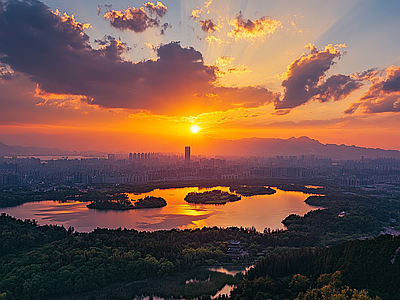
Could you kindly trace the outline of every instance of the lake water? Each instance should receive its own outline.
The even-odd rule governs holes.
[[[164,198],[167,202],[167,206],[160,208],[131,210],[125,211],[104,211],[86,208],[87,202],[81,202],[73,201],[67,202],[45,201],[28,203],[15,207],[1,208],[0,211],[20,219],[35,219],[40,225],[49,224],[63,225],[67,228],[72,225],[77,232],[89,232],[98,227],[103,228],[123,228],[150,231],[177,228],[181,229],[192,228],[199,228],[212,226],[225,227],[235,226],[240,227],[254,227],[259,231],[263,231],[267,227],[274,229],[280,229],[285,228],[281,222],[288,214],[297,214],[302,215],[315,208],[303,202],[310,195],[300,192],[287,192],[279,190],[273,195],[260,195],[248,197],[243,197],[239,201],[227,203],[223,205],[203,204],[188,204],[183,198],[190,192],[202,192],[208,190],[218,189],[229,192],[229,187],[216,187],[209,189],[200,189],[196,187],[187,187],[189,188],[160,189],[138,195],[129,194],[130,199],[135,200],[148,195]]]

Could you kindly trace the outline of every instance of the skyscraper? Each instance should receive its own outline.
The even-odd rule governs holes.
[[[190,163],[190,146],[186,146],[185,149],[185,163]]]

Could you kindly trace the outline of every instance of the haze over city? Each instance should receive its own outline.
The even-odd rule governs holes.
[[[51,147],[71,150],[182,152],[184,145],[191,145],[194,152],[201,149],[210,154],[219,140],[233,140],[247,138],[287,138],[306,136],[324,143],[400,150],[399,128],[400,96],[399,18],[400,4],[396,1],[222,1],[168,1],[144,3],[140,1],[109,1],[103,4],[93,1],[65,1],[1,1],[0,10],[0,61],[1,65],[0,98],[0,141],[8,145]]]

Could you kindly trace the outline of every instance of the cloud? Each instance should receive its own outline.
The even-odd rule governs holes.
[[[325,80],[326,73],[335,63],[334,59],[340,59],[341,55],[339,48],[345,45],[338,45],[334,46],[330,45],[326,46],[324,50],[319,51],[314,45],[310,44],[305,47],[311,50],[309,55],[304,55],[290,64],[286,73],[286,78],[281,85],[285,88],[285,92],[283,98],[276,102],[276,109],[284,111],[281,112],[287,112],[287,109],[291,109],[300,105],[304,104],[313,99],[322,102],[342,100],[354,91],[358,89],[363,85],[361,77],[343,75],[337,74],[330,77]]]
[[[48,7],[39,2],[25,1],[7,3],[0,15],[0,62],[16,72],[23,73],[40,86],[41,93],[80,96],[81,101],[107,108],[125,108],[145,110],[162,113],[193,114],[216,110],[224,110],[234,107],[253,107],[276,101],[276,95],[263,88],[255,87],[233,88],[223,87],[216,84],[218,69],[214,66],[204,65],[202,54],[191,47],[184,48],[177,42],[161,45],[156,50],[158,59],[138,62],[125,61],[121,56],[129,49],[126,44],[110,36],[95,41],[99,49],[93,48],[89,42],[89,36],[83,31],[87,26],[74,20],[51,12]]]
[[[136,8],[135,7],[119,10],[110,10],[104,14],[104,18],[110,20],[110,25],[117,29],[124,30],[131,30],[137,33],[143,32],[147,29],[153,27],[160,27],[165,25],[160,25],[160,20],[158,19],[165,15],[167,11],[167,7],[162,4],[162,3],[158,1],[156,5],[150,2],[144,4],[143,3],[144,7]],[[166,28],[163,28],[165,32]]]
[[[202,10],[200,9],[194,9],[193,11],[192,9],[191,16],[189,16],[193,19],[196,19],[200,17]]]
[[[146,7],[149,10],[150,14],[154,15],[154,14],[161,18],[162,17],[167,13],[167,7],[160,2],[158,1],[156,5],[155,4],[150,2],[143,4],[145,8]]]
[[[204,32],[208,33],[206,40],[209,44],[213,44],[215,41],[217,44],[221,44],[222,42],[222,40],[221,39],[217,37],[212,35],[212,33],[220,29],[223,26],[219,23],[214,23],[213,20],[209,19],[209,20],[200,21],[201,28]]]
[[[4,80],[11,80],[14,75],[13,69],[12,71],[9,66],[2,64],[0,64],[0,78]]]
[[[245,65],[238,66],[234,66],[232,62],[236,59],[233,57],[226,56],[222,56],[217,58],[215,62],[213,64],[216,68],[216,75],[220,78],[229,74],[233,74],[239,76],[243,74],[251,72]]]
[[[97,7],[97,15],[100,16],[101,12],[103,8],[103,7],[107,9],[105,10],[111,10],[112,6],[112,5],[103,4],[99,4]]]
[[[260,39],[262,40],[274,33],[277,29],[283,27],[281,22],[265,16],[262,17],[253,21],[249,19],[247,20],[244,19],[242,13],[240,12],[237,17],[229,21],[229,25],[235,27],[228,34],[228,36],[232,37],[236,40],[246,39],[251,40]]]
[[[160,33],[161,35],[165,35],[165,31],[168,29],[172,28],[172,25],[168,23],[165,23],[161,25],[161,29]]]
[[[386,74],[386,78],[379,76],[379,72],[375,70],[362,74],[363,78],[371,81],[372,83],[367,92],[356,102],[350,105],[350,107],[344,112],[347,114],[354,114],[358,109],[365,113],[399,112],[400,112],[400,66],[398,67],[392,65],[385,70]]]
[[[209,33],[210,34],[219,29],[218,24],[216,24],[210,19],[208,20],[200,21],[201,27],[201,29],[205,32]]]

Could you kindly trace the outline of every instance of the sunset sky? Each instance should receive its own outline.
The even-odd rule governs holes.
[[[0,141],[10,145],[57,147],[73,150],[182,152],[183,145],[211,143],[213,139],[268,138],[284,138],[307,136],[321,142],[400,150],[400,1],[359,0],[319,1],[262,0],[256,1],[214,0],[209,1],[167,0],[160,2],[122,1],[67,0],[47,0],[46,1],[0,1]],[[199,130],[189,130],[196,124]]]

